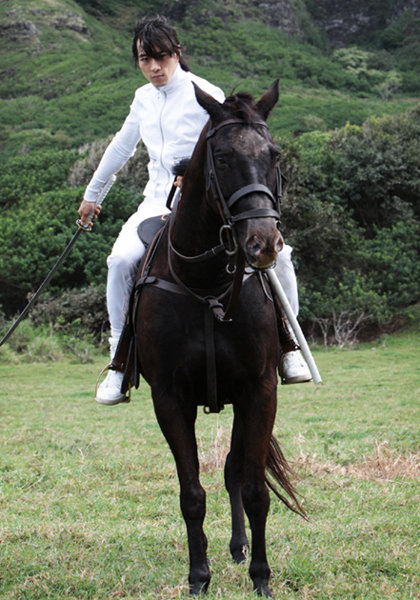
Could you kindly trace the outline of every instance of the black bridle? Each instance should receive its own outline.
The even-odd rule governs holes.
[[[252,183],[244,186],[235,191],[227,200],[222,191],[217,175],[211,143],[211,138],[221,129],[225,127],[239,125],[251,127],[255,129],[261,128],[265,131],[269,131],[265,121],[247,123],[239,119],[228,119],[209,129],[206,134],[207,164],[206,178],[207,184],[207,192],[211,189],[213,197],[220,207],[224,222],[224,227],[228,226],[233,229],[234,224],[241,220],[272,217],[280,221],[280,205],[282,194],[282,176],[278,165],[276,169],[276,183],[275,196],[272,192],[266,185],[258,183]],[[232,216],[231,209],[239,200],[248,195],[255,192],[265,194],[272,202],[272,207],[257,208],[241,212]]]
[[[266,123],[262,121],[249,124],[239,119],[228,119],[213,127],[209,127],[206,136],[206,152],[207,158],[206,181],[206,189],[207,193],[211,190],[213,196],[219,209],[223,222],[219,232],[220,244],[198,255],[188,256],[180,253],[174,248],[169,235],[169,242],[171,249],[175,255],[187,262],[198,262],[216,256],[223,251],[229,255],[236,255],[238,248],[234,226],[238,221],[254,218],[262,218],[271,217],[276,219],[279,227],[280,222],[282,189],[282,182],[283,178],[279,164],[276,168],[276,184],[274,194],[266,185],[258,183],[248,184],[238,189],[227,199],[222,192],[214,162],[212,147],[210,141],[213,136],[221,129],[228,126],[238,125],[262,128],[268,131]],[[231,209],[239,200],[248,195],[255,192],[262,193],[269,197],[273,207],[255,208],[232,216]],[[228,248],[225,238],[226,233],[230,233],[233,241],[233,250]]]
[[[215,166],[211,140],[215,134],[225,127],[238,125],[262,129],[268,131],[266,123],[262,121],[251,123],[238,119],[227,119],[214,127],[210,126],[206,134],[206,152],[207,156],[206,175],[206,188],[207,194],[211,192],[223,222],[219,230],[219,244],[204,252],[193,256],[180,253],[174,246],[171,237],[174,215],[170,218],[168,236],[168,265],[173,278],[180,288],[198,300],[207,304],[212,310],[217,320],[230,321],[242,283],[245,265],[245,258],[238,251],[238,245],[235,224],[242,220],[259,218],[275,218],[279,227],[280,219],[280,205],[282,194],[282,178],[280,167],[276,166],[276,183],[274,193],[264,184],[256,183],[247,184],[236,190],[227,200],[222,191]],[[172,254],[188,263],[196,263],[205,261],[219,255],[223,252],[233,259],[226,266],[227,274],[234,275],[234,279],[217,295],[207,296],[188,287],[180,278],[175,271],[172,261]],[[231,209],[239,200],[252,193],[261,193],[267,196],[271,202],[271,206],[255,208],[232,214]],[[231,292],[226,310],[221,301]],[[176,204],[172,211],[176,212]]]

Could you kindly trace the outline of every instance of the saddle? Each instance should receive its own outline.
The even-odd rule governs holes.
[[[138,236],[146,248],[147,249],[149,248],[159,231],[164,227],[170,216],[170,214],[165,214],[152,217],[146,219],[140,223],[137,230]]]

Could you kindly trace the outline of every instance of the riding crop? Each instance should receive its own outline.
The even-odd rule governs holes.
[[[270,281],[272,288],[284,311],[295,335],[303,355],[307,363],[312,376],[313,382],[317,384],[322,382],[322,380],[304,335],[291,307],[283,288],[274,270],[272,268],[265,271]]]
[[[51,279],[54,274],[68,255],[82,231],[91,231],[92,227],[89,222],[94,216],[94,212],[90,215],[88,225],[82,225],[80,219],[76,220],[77,230],[68,244],[50,271],[47,276],[21,313],[1,340],[0,345],[4,344],[27,314]],[[95,209],[100,206],[111,188],[117,176],[112,175],[107,181],[100,193],[95,203]]]

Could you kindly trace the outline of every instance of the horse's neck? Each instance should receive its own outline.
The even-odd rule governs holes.
[[[178,208],[177,207],[175,222],[172,234],[172,241],[179,251],[187,255],[197,254],[208,249],[213,244],[217,243],[218,229],[218,219],[209,208],[205,200],[205,192],[204,185],[198,185],[190,186],[186,185],[182,193]]]
[[[218,216],[206,200],[206,180],[204,169],[206,162],[206,149],[205,138],[202,134],[193,154],[186,173],[172,233],[172,240],[176,248],[182,253],[190,256],[205,251],[217,243],[220,225]]]
[[[171,253],[171,261],[172,267],[185,284],[195,289],[217,290],[225,286],[230,277],[225,270],[226,256],[224,252],[218,252],[216,256],[200,256],[210,250],[220,246],[219,234],[220,224],[220,219],[205,198],[205,183],[195,181],[193,185],[185,184],[177,210],[172,230],[169,234],[171,239],[171,245],[177,251]],[[180,255],[187,257],[200,257],[200,259],[192,261],[183,259]]]

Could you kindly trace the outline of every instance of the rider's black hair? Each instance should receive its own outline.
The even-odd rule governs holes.
[[[186,71],[191,70],[182,55],[182,49],[176,32],[174,28],[165,17],[158,15],[153,17],[146,17],[137,22],[135,26],[132,47],[132,51],[134,60],[137,66],[139,58],[137,41],[139,41],[142,48],[146,55],[155,58],[159,58],[162,51],[171,56],[175,54],[180,58],[180,66]]]

